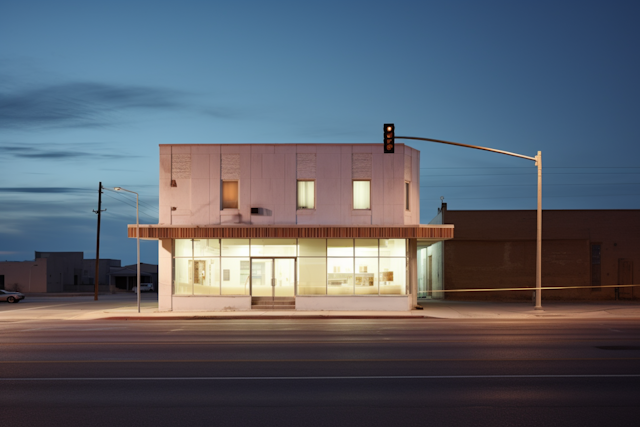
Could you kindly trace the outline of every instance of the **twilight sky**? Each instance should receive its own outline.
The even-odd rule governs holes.
[[[640,209],[640,2],[633,0],[423,1],[174,1],[0,0],[0,260],[33,260],[34,251],[83,251],[86,258],[95,258],[97,187],[101,180],[106,188],[120,186],[141,193],[141,223],[157,223],[158,143],[382,143],[382,123],[394,122],[397,135],[433,138],[496,148],[531,156],[543,152],[543,209]],[[536,170],[533,162],[495,154],[425,142],[405,142],[421,151],[421,216],[424,224],[435,215],[443,195],[450,209],[536,209]],[[135,263],[135,240],[126,238],[126,224],[135,222],[135,199],[126,194],[104,191],[100,257]],[[156,242],[142,242],[142,262],[157,263]]]

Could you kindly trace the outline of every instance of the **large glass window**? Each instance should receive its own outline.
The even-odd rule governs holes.
[[[406,257],[406,240],[402,239],[380,239],[380,257]]]
[[[378,257],[375,258],[355,258],[355,295],[378,295]]]
[[[283,268],[279,277],[276,267],[276,278],[283,292],[293,293],[293,284],[297,284],[297,295],[406,295],[406,239],[316,239],[175,239],[174,244],[174,295],[250,295],[252,291],[250,286],[251,260],[274,257]],[[293,258],[297,258],[296,282],[293,281]],[[261,275],[256,273],[254,286],[258,287]],[[272,272],[264,277],[274,277]],[[291,273],[283,274],[290,269]]]
[[[258,257],[270,256],[279,257],[296,257],[296,239],[251,239],[251,256]]]
[[[220,255],[220,243],[219,239],[193,239],[194,256],[202,256],[207,257]]]
[[[298,256],[304,257],[309,256],[315,256],[326,257],[327,253],[327,243],[326,239],[298,239]]]
[[[220,283],[219,258],[215,258],[196,258],[193,260],[189,260],[190,266],[190,275],[193,281],[193,295],[220,295]]]
[[[227,258],[223,257],[221,260],[222,275],[221,286],[221,295],[249,295],[250,258]]]
[[[222,209],[238,209],[238,181],[222,181]]]
[[[297,275],[298,279],[297,285],[298,289],[298,295],[326,295],[327,291],[327,276],[326,257],[320,258],[299,258],[297,263],[298,273]]]
[[[380,295],[402,295],[406,293],[406,258],[380,258],[379,261],[380,266],[379,267],[380,274],[379,278],[380,288]]]
[[[193,251],[193,241],[190,239],[176,239],[175,244],[174,257],[191,257],[193,254],[192,249]]]
[[[315,181],[297,181],[297,209],[315,209]]]
[[[327,239],[327,256],[344,256],[353,257],[353,239]]]
[[[327,287],[329,295],[354,295],[353,280],[353,257],[347,258],[327,258]]]
[[[190,277],[189,264],[192,260],[188,258],[176,258],[174,261],[174,295],[192,295],[193,291],[192,281]]]
[[[221,253],[223,257],[228,256],[249,256],[249,239],[222,239],[221,246]]]
[[[378,239],[355,239],[355,257],[361,256],[376,257],[378,256]]]
[[[364,209],[366,210],[371,209],[370,200],[370,181],[353,181],[353,209]]]

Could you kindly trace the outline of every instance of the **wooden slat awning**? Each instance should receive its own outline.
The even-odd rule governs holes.
[[[439,241],[453,239],[454,225],[418,225],[396,226],[321,226],[285,225],[279,226],[247,225],[189,226],[145,225],[140,225],[140,238],[156,240],[161,239],[221,238],[384,238],[416,238],[422,240]],[[136,238],[136,224],[128,225],[128,237]]]

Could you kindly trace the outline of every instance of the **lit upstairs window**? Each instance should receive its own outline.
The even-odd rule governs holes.
[[[315,181],[297,181],[297,209],[315,209]]]
[[[370,198],[371,200],[371,185],[370,181],[353,181],[353,209],[360,209],[367,210],[371,209]]]
[[[238,181],[222,181],[222,209],[238,209]]]

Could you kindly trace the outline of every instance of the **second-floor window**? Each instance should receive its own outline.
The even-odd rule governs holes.
[[[297,209],[315,209],[315,181],[297,181]]]
[[[410,209],[410,184],[409,182],[405,182],[405,210],[409,211]]]
[[[238,209],[238,181],[222,181],[222,209]]]
[[[371,209],[370,198],[371,194],[371,185],[370,181],[353,181],[353,209],[362,209],[366,210]]]

